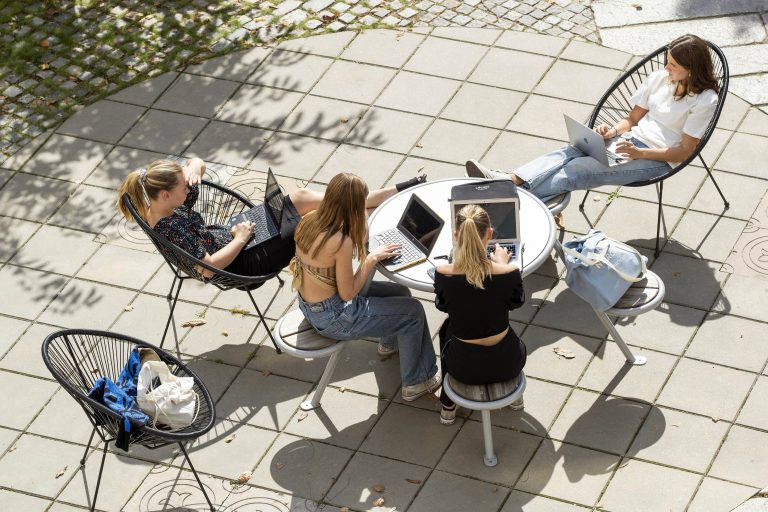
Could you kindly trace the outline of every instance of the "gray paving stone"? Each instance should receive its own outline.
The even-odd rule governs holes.
[[[697,212],[688,211],[679,222],[671,236],[671,242],[667,250],[672,253],[677,253],[685,255],[690,255],[692,251],[703,258],[714,261],[725,261],[730,254],[733,247],[742,231],[747,226],[747,221],[731,219]]]
[[[92,254],[98,248],[98,244],[92,242],[92,236],[82,232],[50,226],[43,226],[16,254],[11,263],[50,272],[73,275]],[[66,258],[62,258],[62,254],[66,254]],[[53,252],[52,248],[57,248]]]
[[[405,70],[412,71],[461,80],[466,78],[486,51],[486,47],[438,38],[430,38],[424,41],[405,66]]]
[[[601,500],[606,508],[618,510],[636,511],[645,510],[647,506],[655,510],[660,506],[679,510],[685,508],[697,487],[700,477],[695,474],[644,462],[633,460],[626,465],[619,468],[610,483]]]
[[[428,180],[434,180],[458,176],[463,172],[463,166],[447,163],[413,157],[407,157],[400,165],[397,170],[386,183],[387,187],[416,176],[420,172],[425,172],[428,176]]]
[[[405,154],[409,152],[422,134],[431,123],[433,118],[375,107],[368,111],[348,136],[347,140],[353,142],[357,140],[366,141],[370,146],[383,150],[396,152]],[[368,134],[376,134],[372,139]]]
[[[733,420],[742,402],[746,396],[754,380],[753,374],[728,368],[714,364],[683,358],[673,372],[657,401],[659,404],[719,419]]]
[[[439,471],[434,471],[422,488],[409,509],[414,512],[421,512],[435,510],[434,506],[440,510],[475,510],[479,512],[484,512],[498,509],[503,499],[506,489],[490,484]],[[483,457],[479,451],[477,457]]]
[[[354,452],[344,449],[285,434],[281,434],[258,465],[250,483],[315,500],[320,499],[331,487]]]
[[[14,297],[13,301],[4,301],[0,303],[0,312],[6,314],[31,320],[36,318],[51,300],[64,286],[67,278],[45,272],[8,265],[0,270],[0,288],[10,296]]]
[[[56,132],[81,137],[96,141],[115,144],[122,137],[145,110],[143,107],[120,103],[112,101],[102,100],[87,107],[69,118]]]
[[[375,99],[394,75],[395,71],[375,66],[344,61],[336,61],[328,70],[312,90],[313,94],[335,98],[343,100],[369,104]]]
[[[568,139],[564,122],[542,123],[540,119],[559,119],[566,114],[578,120],[586,120],[591,113],[592,107],[588,105],[565,100],[550,98],[532,94],[525,101],[508,125],[507,130],[523,133],[532,136],[537,136],[564,141]]]
[[[164,154],[178,154],[186,148],[203,128],[207,121],[203,118],[156,110],[149,110],[145,115],[128,133],[120,142],[126,146],[153,151]]]
[[[71,328],[87,326],[97,329],[105,329],[112,324],[126,305],[130,304],[135,292],[95,283],[73,279],[60,291],[41,316],[40,320],[47,323]]]
[[[430,35],[434,36],[480,44],[485,45],[489,45],[494,43],[502,32],[497,30],[460,27],[451,26],[453,27],[436,27]]]
[[[560,58],[596,65],[605,66],[623,70],[631,58],[631,54],[582,41],[572,40],[560,55]]]
[[[735,217],[741,219],[749,219],[765,193],[768,185],[764,180],[745,176],[717,171],[712,172],[726,198],[730,203],[730,208],[724,213],[730,217]],[[691,204],[691,208],[709,213],[718,214],[723,211],[723,202],[711,181],[706,179]]]
[[[40,224],[7,217],[0,217],[0,230],[4,233],[3,237],[0,241],[0,262],[4,262],[11,258],[17,251],[32,235],[40,226]]]
[[[580,63],[575,63],[559,60],[552,65],[541,80],[535,87],[535,93],[547,96],[552,96],[581,102],[595,105],[607,89],[620,75],[618,71],[606,68]]]
[[[265,139],[270,137],[271,132],[254,127],[216,121],[212,121],[198,136],[187,151],[190,155],[195,155],[207,161],[238,167],[244,167],[253,157],[265,143]]]
[[[87,231],[95,234],[100,233],[115,215],[114,206],[117,198],[115,193],[111,190],[106,190],[102,188],[82,185],[75,192],[49,220],[50,224]]]
[[[705,477],[689,507],[689,512],[703,512],[715,509],[732,511],[740,504],[755,493],[758,489],[740,485],[708,477]]]
[[[522,337],[528,349],[528,358],[526,364],[526,374],[538,378],[570,385],[575,385],[591,358],[597,351],[600,345],[600,340],[577,335],[571,335],[564,332],[532,325],[525,330]],[[569,360],[565,360],[556,355],[553,350],[557,347],[568,350],[574,353],[575,357]]]
[[[753,388],[736,421],[740,424],[765,430],[768,425],[768,416],[763,405],[768,397],[768,378],[761,376],[758,379]]]
[[[141,167],[145,167],[154,160],[164,158],[168,154],[117,146],[99,163],[99,164],[86,179],[85,183],[89,185],[93,185],[117,190],[127,174],[136,169]]]
[[[669,353],[680,355],[684,350],[705,316],[705,312],[697,309],[665,303],[654,310],[633,318],[621,319],[616,327],[623,339],[629,344]],[[664,329],[664,336],[658,336],[660,324]]]
[[[768,44],[753,44],[741,46],[728,46],[722,49],[729,63],[729,70],[731,77],[744,74],[765,72],[768,67]]]
[[[757,135],[760,135],[768,137],[768,115],[759,109],[753,108],[748,113],[740,127],[740,131]]]
[[[734,314],[740,316],[761,321],[768,321],[768,314],[762,306],[761,301],[768,289],[768,283],[764,280],[759,278],[742,276],[732,273],[723,289],[722,293],[713,309],[715,311]]]
[[[218,57],[206,60],[199,64],[194,64],[187,67],[184,71],[187,73],[197,74],[230,80],[243,81],[265,60],[271,51],[270,48],[257,47],[244,51],[231,53]]]
[[[37,377],[49,379],[52,377],[50,372],[45,365],[40,355],[40,347],[45,337],[57,329],[53,327],[40,324],[33,324],[19,339],[0,362],[0,367],[11,371],[18,372]]]
[[[650,204],[622,197],[611,202],[597,224],[601,230],[607,233],[622,233],[622,238],[630,244],[638,247],[653,248],[656,242],[655,238],[657,215],[657,207]],[[668,231],[676,225],[683,212],[683,210],[671,207],[662,207],[663,219]],[[698,255],[693,251],[679,251],[686,255]],[[627,221],[632,218],[632,222]]]
[[[472,73],[469,79],[470,81],[486,85],[490,85],[523,91],[532,91],[553,61],[548,57],[535,55],[497,48],[493,48],[484,57],[477,67]]]
[[[249,164],[249,168],[264,172],[271,166],[276,172],[286,173],[298,179],[310,179],[331,154],[337,146],[337,143],[297,135],[278,133],[273,136],[269,142]]]
[[[522,93],[474,84],[465,83],[453,98],[440,116],[447,119],[481,125],[500,129],[506,126],[513,114],[522,103],[525,97]]]
[[[731,45],[743,45],[762,41],[765,36],[765,29],[762,21],[758,15],[741,15],[739,16],[666,22],[617,28],[604,28],[600,32],[603,45],[613,48],[620,48],[625,51],[638,55],[647,54],[684,33],[707,34],[707,38],[720,43],[727,42]]]
[[[5,371],[0,371],[0,381],[5,389],[24,389],[24,396],[17,393],[9,393],[5,403],[6,407],[0,414],[0,425],[10,428],[19,429],[24,429],[43,407],[59,386],[51,381],[22,375]],[[0,468],[6,462],[10,463],[11,456],[5,456],[0,462]],[[6,480],[6,485],[16,488],[21,488],[8,484]],[[7,470],[3,472],[4,476],[9,474]],[[25,446],[29,443],[25,441]],[[10,465],[5,467],[14,467]]]
[[[266,128],[275,128],[281,125],[290,111],[298,104],[302,97],[301,93],[266,87],[252,86],[245,85],[227,102],[219,113],[218,118],[222,120]]]
[[[766,451],[765,432],[749,429],[736,425],[731,429],[710,470],[711,476],[723,478],[739,483],[755,487],[763,486],[764,475],[768,464],[768,455]]]
[[[328,183],[332,177],[341,172],[353,172],[363,178],[370,187],[375,188],[381,187],[402,159],[402,155],[355,146],[342,144],[333,154],[313,178],[317,181]]]
[[[173,72],[168,72],[161,75],[139,83],[122,90],[110,96],[110,100],[134,104],[148,107],[158,98],[175,79],[179,73]]]
[[[443,108],[462,83],[458,81],[401,71],[389,84],[376,101],[375,105],[401,110],[408,112],[427,115],[437,115]]]
[[[427,131],[420,140],[421,147],[417,146],[413,153],[416,156],[424,157],[461,164],[466,161],[468,155],[478,155],[484,153],[498,134],[498,130],[459,123],[440,119],[435,122]]]
[[[363,105],[333,99],[314,96],[306,96],[285,119],[280,129],[296,134],[321,138],[336,141],[342,140],[351,130],[365,110]]]
[[[415,34],[375,30],[361,32],[357,36],[343,52],[341,58],[365,63],[399,68],[406,62],[416,48],[423,41],[423,37]]]
[[[349,32],[341,32],[343,33],[325,34],[308,38],[283,41],[277,45],[277,49],[289,50],[330,57],[335,57],[339,55],[343,49],[347,46],[354,36],[354,34]]]
[[[542,443],[527,469],[529,477],[515,486],[520,490],[536,494],[541,494],[580,504],[594,504],[608,480],[614,468],[619,462],[619,457],[559,442]]]
[[[368,509],[372,507],[375,500],[382,496],[387,507],[393,507],[404,510],[419,489],[419,485],[410,482],[407,480],[425,480],[428,474],[428,470],[422,467],[376,456],[357,452],[332,487],[327,498],[330,502],[341,506],[352,507],[356,509]],[[384,487],[383,493],[378,493],[373,489],[373,485],[380,485]]]
[[[571,387],[552,383],[531,377],[527,380],[530,384],[525,390],[525,408],[523,412],[504,409],[493,412],[491,416],[492,424],[499,426],[533,434],[547,439],[549,428],[559,413],[571,391]],[[472,420],[481,421],[481,415],[476,412],[472,412]]]
[[[248,83],[304,92],[309,91],[334,60],[328,58],[301,53],[278,50],[272,53],[262,66],[257,69],[248,79]],[[238,94],[242,94],[242,90]]]
[[[160,97],[152,107],[195,116],[210,116],[216,112],[237,89],[238,84],[231,81],[182,73],[174,82]]]
[[[109,145],[77,138],[56,134],[51,136],[42,148],[26,164],[23,169],[26,172],[42,175],[54,178],[79,182],[85,179],[112,147]]]
[[[205,499],[201,492],[200,487],[192,472],[172,467],[156,467],[135,491],[130,500],[124,505],[123,510],[138,510],[142,507],[153,509],[172,508],[182,508],[191,503],[205,503]],[[221,503],[230,493],[226,482],[208,475],[200,474],[200,478],[210,499],[215,503]]]
[[[572,504],[518,491],[513,491],[507,500],[501,512],[510,512],[524,510],[527,512],[583,512],[590,509]]]
[[[759,12],[764,5],[761,0],[742,0],[735,2],[723,2],[709,1],[697,2],[694,9],[692,5],[680,4],[672,4],[664,2],[646,2],[638,9],[630,3],[618,2],[612,2],[605,0],[595,0],[591,5],[594,15],[595,22],[600,28],[630,25],[642,25],[654,22],[686,21],[692,18],[707,17],[724,17],[724,15],[755,12]]]
[[[758,75],[740,76],[730,78],[729,90],[752,104],[764,104],[768,103],[768,93],[766,93],[766,87],[768,87],[768,73],[763,73]]]
[[[726,98],[717,126],[720,128],[731,130],[735,130],[738,128],[744,117],[750,108],[750,104],[737,96],[729,93]]]
[[[141,289],[148,280],[157,270],[163,262],[161,256],[111,245],[103,244],[89,260],[82,266],[77,274],[79,278],[135,289]]]
[[[30,512],[42,512],[48,509],[51,502],[28,494],[2,489],[0,492],[0,500],[4,506],[12,510],[22,510]]]

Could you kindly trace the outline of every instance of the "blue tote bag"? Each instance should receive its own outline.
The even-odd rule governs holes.
[[[647,258],[631,247],[608,237],[601,231],[592,229],[584,237],[576,238],[563,244],[564,262],[567,270],[566,283],[572,291],[592,306],[595,310],[604,311],[611,308],[626,292],[631,284],[643,280],[647,271]]]

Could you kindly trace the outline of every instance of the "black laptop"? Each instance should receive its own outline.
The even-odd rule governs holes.
[[[279,235],[285,197],[270,167],[268,172],[264,199],[263,203],[232,217],[229,221],[230,228],[239,223],[249,221],[255,224],[252,237],[243,249],[246,250],[278,236]]]

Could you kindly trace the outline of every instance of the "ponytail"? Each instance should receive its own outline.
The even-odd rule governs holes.
[[[155,160],[145,169],[139,169],[130,173],[122,183],[118,192],[117,208],[128,221],[135,221],[130,211],[123,203],[122,198],[127,194],[140,217],[146,221],[152,199],[156,199],[160,191],[173,189],[177,184],[180,176],[183,180],[182,168],[177,162],[170,160]]]
[[[477,288],[484,289],[483,281],[490,273],[490,262],[487,255],[486,246],[483,240],[490,226],[490,222],[487,213],[480,207],[476,205],[467,205],[461,209],[457,215],[456,223],[457,227],[457,240],[454,256],[454,269],[459,273],[465,274],[468,282]]]

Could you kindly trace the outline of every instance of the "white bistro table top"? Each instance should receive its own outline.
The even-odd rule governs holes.
[[[427,261],[397,272],[389,272],[381,265],[377,266],[378,271],[392,280],[413,289],[429,292],[433,292],[433,282],[427,273],[430,268],[446,262],[446,260],[434,260],[435,256],[448,255],[452,247],[452,241],[449,198],[452,186],[481,180],[477,178],[469,178],[461,177],[432,181],[406,189],[383,202],[369,218],[370,248],[379,245],[372,235],[396,226],[412,194],[416,194],[444,219],[445,223],[436,243]],[[518,188],[520,203],[521,236],[524,248],[522,256],[523,262],[522,273],[524,277],[533,272],[550,256],[556,240],[556,229],[554,221],[546,206],[528,191]]]

